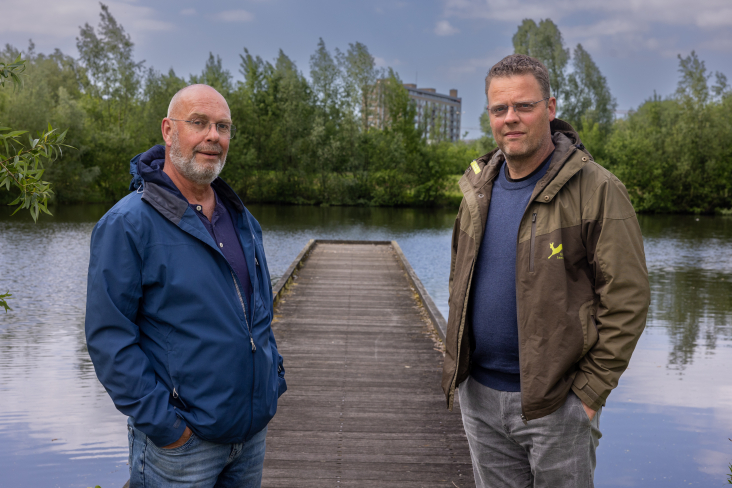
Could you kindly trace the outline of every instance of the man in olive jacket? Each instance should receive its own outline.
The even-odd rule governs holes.
[[[485,81],[490,123],[498,149],[472,162],[459,183],[464,196],[454,226],[451,251],[449,314],[442,385],[451,410],[457,389],[478,487],[593,487],[595,452],[600,436],[600,410],[626,367],[645,324],[650,295],[641,231],[625,187],[617,178],[593,161],[572,126],[556,118],[556,99],[550,96],[548,69],[539,61],[526,55],[510,55],[491,68]]]

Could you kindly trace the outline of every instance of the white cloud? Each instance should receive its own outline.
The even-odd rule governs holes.
[[[434,33],[439,36],[448,36],[456,34],[460,32],[459,30],[451,25],[449,21],[445,20],[442,20],[437,22],[434,29]]]
[[[732,25],[732,9],[729,0],[697,0],[693,2],[686,0],[585,0],[581,2],[569,0],[443,0],[443,13],[445,17],[511,22],[517,25],[524,19],[529,18],[536,20],[550,18],[559,25],[568,45],[580,42],[587,46],[598,46],[621,54],[640,51],[651,51],[667,57],[679,51],[678,39],[659,39],[655,27],[661,26],[684,27],[702,30],[706,36],[714,40],[718,50],[729,51],[729,29]],[[576,26],[575,21],[589,15],[603,20]],[[561,26],[563,20],[571,20],[572,26]]]
[[[496,20],[513,20],[549,18],[555,21],[571,15],[575,19],[580,12],[604,14],[606,18],[621,19],[631,23],[638,21],[680,25],[694,25],[700,27],[713,27],[732,26],[732,8],[729,4],[729,0],[699,0],[692,2],[685,0],[614,0],[610,2],[603,0],[585,0],[581,2],[569,0],[443,0],[445,15],[467,18],[484,18]]]
[[[246,10],[240,9],[235,10],[230,10],[219,12],[211,17],[217,20],[227,22],[249,22],[254,20],[254,15]]]
[[[36,0],[32,10],[15,2],[0,0],[0,10],[2,14],[4,32],[18,32],[34,37],[50,39],[64,39],[73,38],[79,34],[79,26],[88,23],[94,27],[98,24],[100,10],[98,0],[71,0],[60,2],[56,0]],[[134,39],[140,34],[152,31],[171,31],[174,25],[164,20],[164,16],[151,8],[137,4],[137,2],[120,0],[122,1],[106,1],[111,13],[116,19]]]
[[[506,46],[504,47],[497,47],[492,50],[485,56],[477,58],[473,58],[458,60],[451,65],[447,70],[449,77],[453,80],[458,80],[465,75],[480,74],[485,76],[490,68],[496,63],[506,56],[513,52],[513,47]]]

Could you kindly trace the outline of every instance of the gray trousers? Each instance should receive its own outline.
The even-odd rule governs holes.
[[[457,388],[465,431],[468,439],[477,488],[563,488],[592,487],[596,458],[595,453],[601,434],[599,428],[600,410],[590,422],[579,398],[571,390],[563,407],[550,415],[524,423],[521,417],[521,392],[507,392],[494,390],[483,385],[470,377]]]

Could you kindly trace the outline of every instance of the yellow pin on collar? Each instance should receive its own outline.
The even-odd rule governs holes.
[[[471,167],[472,167],[474,172],[476,175],[480,173],[481,171],[481,169],[478,164],[474,159],[471,163]]]

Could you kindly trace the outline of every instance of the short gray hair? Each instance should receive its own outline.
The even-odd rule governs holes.
[[[549,73],[545,65],[539,60],[533,57],[522,54],[513,54],[504,58],[493,66],[489,71],[485,80],[485,89],[487,94],[490,83],[493,78],[500,78],[528,74],[533,75],[539,84],[542,94],[544,98],[550,97],[550,90]]]

